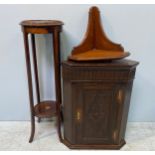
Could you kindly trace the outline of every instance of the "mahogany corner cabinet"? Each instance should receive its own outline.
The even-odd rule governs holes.
[[[112,61],[111,63],[107,62],[99,62],[91,63],[85,62],[85,63],[69,61],[64,61],[62,64],[63,88],[63,95],[64,117],[64,144],[70,148],[81,149],[120,149],[125,143],[124,137],[125,135],[126,126],[131,94],[133,81],[135,75],[136,67],[138,64],[138,62],[124,59]]]

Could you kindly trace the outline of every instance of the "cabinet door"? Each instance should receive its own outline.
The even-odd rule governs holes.
[[[73,134],[75,138],[76,144],[110,144],[115,143],[116,140],[117,142],[116,135],[116,130],[118,117],[119,107],[117,103],[116,102],[116,97],[118,90],[118,89],[117,85],[112,83],[92,82],[85,83],[79,82],[81,83],[75,83],[71,86],[73,86],[73,107],[74,121],[73,128],[74,126]]]

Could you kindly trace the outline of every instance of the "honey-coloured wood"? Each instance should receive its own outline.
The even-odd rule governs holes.
[[[41,118],[46,118],[51,117],[56,115],[57,117],[57,127],[59,138],[61,141],[60,125],[60,121],[61,111],[60,106],[61,108],[61,88],[60,67],[60,33],[62,29],[63,22],[55,20],[25,20],[20,23],[23,32],[25,49],[26,62],[27,70],[28,81],[29,91],[30,108],[31,116],[31,133],[30,137],[29,142],[32,142],[34,137],[35,129],[35,116],[38,117],[38,121],[39,123]],[[38,66],[36,48],[35,38],[35,34],[49,34],[47,33],[51,33],[53,38],[53,50],[54,60],[55,82],[56,100],[54,101],[41,101],[40,94],[40,90],[38,72]],[[28,36],[29,34],[31,38],[32,48],[32,56],[34,71],[35,81],[36,91],[37,101],[36,105],[34,105],[33,92],[32,78],[30,53]]]
[[[112,60],[121,59],[126,57],[130,55],[129,52],[125,52],[125,53],[118,51],[108,51],[98,50],[94,49],[96,50],[92,50],[82,53],[73,55],[69,57],[70,60],[79,61],[95,61],[104,60],[104,61],[108,60],[108,61]]]
[[[138,64],[138,62],[129,60],[117,60],[110,62],[83,62],[85,63],[70,61],[64,61],[62,64],[63,90],[64,121],[64,139],[63,143],[70,148],[77,149],[120,149],[125,143],[124,139],[129,107],[130,103],[130,98],[132,90],[133,80],[135,76],[136,67]]]
[[[119,44],[117,44],[109,40],[102,28],[100,17],[100,13],[98,8],[96,7],[91,7],[89,12],[89,16],[87,30],[84,38],[80,45],[76,46],[72,51],[71,55],[67,58],[70,60],[75,61],[96,61],[105,60],[103,61],[110,60],[121,59],[126,57],[130,55],[130,53],[129,52],[125,52],[123,47]]]

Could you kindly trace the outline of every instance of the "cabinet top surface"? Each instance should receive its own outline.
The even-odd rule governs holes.
[[[20,25],[25,26],[35,26],[33,27],[37,26],[35,27],[46,26],[59,26],[63,25],[63,22],[62,21],[54,20],[25,20],[21,22],[20,21]]]
[[[139,62],[132,60],[127,59],[123,59],[121,60],[116,60],[109,62],[100,61],[94,62],[96,61],[92,62],[79,62],[69,61],[69,60],[67,61],[63,61],[62,64],[65,65],[72,67],[133,67],[138,65],[139,63]]]

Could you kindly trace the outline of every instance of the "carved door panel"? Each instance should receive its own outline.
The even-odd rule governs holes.
[[[117,121],[119,118],[118,112],[120,112],[120,107],[116,100],[118,95],[118,86],[115,84],[109,83],[93,82],[83,83],[79,82],[81,83],[75,83],[73,87],[74,87],[73,92],[74,99],[74,103],[73,107],[75,116],[74,119],[75,119],[74,123],[74,128],[75,133],[72,134],[74,134],[76,143],[83,144],[109,144],[116,143],[118,135],[119,134],[115,131],[118,131],[117,126],[118,126]]]

